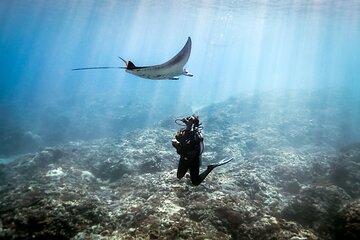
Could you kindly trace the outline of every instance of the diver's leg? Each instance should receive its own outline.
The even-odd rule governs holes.
[[[200,160],[197,156],[197,158],[191,160],[191,163],[189,167],[190,173],[190,178],[193,185],[198,185],[203,181],[199,177]]]
[[[190,175],[192,183],[196,186],[200,184],[215,167],[212,166],[208,166],[206,170],[200,174],[199,175],[200,165],[200,158],[195,158],[190,167]]]
[[[206,170],[200,174],[199,173],[201,158],[199,157],[194,158],[196,159],[191,160],[190,167],[189,165],[190,171],[190,175],[192,183],[196,186],[200,184],[215,167],[221,166],[233,160],[232,158],[227,159],[223,159],[223,160],[216,164],[214,164],[208,165]]]
[[[185,160],[185,158],[181,156],[178,164],[177,177],[179,179],[181,179],[186,173],[189,168],[189,160]]]

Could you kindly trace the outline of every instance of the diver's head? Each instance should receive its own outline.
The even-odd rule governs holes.
[[[193,115],[182,119],[182,123],[183,121],[186,125],[186,129],[189,130],[191,129],[192,125],[194,125],[194,127],[199,127],[200,123],[199,118],[199,116]]]

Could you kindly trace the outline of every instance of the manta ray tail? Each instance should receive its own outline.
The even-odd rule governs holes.
[[[85,68],[78,68],[72,69],[73,71],[78,70],[83,70],[98,69],[126,69],[126,67],[87,67]]]
[[[78,70],[84,70],[101,69],[129,69],[129,65],[133,66],[134,68],[135,66],[131,61],[127,62],[127,61],[120,57],[119,57],[126,65],[126,67],[108,67],[106,66],[92,67],[78,68],[72,69],[73,71]]]

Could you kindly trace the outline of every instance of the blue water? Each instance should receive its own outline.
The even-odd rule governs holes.
[[[226,99],[232,96],[261,91],[286,91],[290,89],[347,89],[352,96],[360,99],[360,1],[311,0],[203,1],[135,1],[93,1],[1,0],[0,5],[0,125],[0,135],[3,141],[15,132],[35,138],[49,135],[49,129],[54,129],[53,137],[42,138],[45,145],[63,139],[71,139],[78,135],[84,138],[103,136],[119,132],[125,115],[136,126],[135,118],[147,119],[138,123],[144,125],[154,123],[165,116],[190,113],[200,108]],[[139,78],[126,73],[122,69],[82,71],[73,72],[71,68],[94,66],[124,66],[117,56],[131,60],[138,65],[151,65],[165,62],[179,51],[189,35],[193,40],[192,52],[186,68],[194,74],[193,78],[181,77],[179,81],[154,81]],[[113,120],[121,117],[118,128],[107,127],[117,123]],[[353,111],[359,111],[360,107],[355,105]],[[77,124],[84,126],[89,130],[81,129]],[[92,134],[95,128],[100,134]],[[142,114],[144,107],[148,111]]]

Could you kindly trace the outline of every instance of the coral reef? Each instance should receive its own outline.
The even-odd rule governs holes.
[[[357,239],[360,235],[360,200],[358,199],[357,199],[343,207],[340,212],[339,216],[337,220],[337,236],[336,234],[337,239],[346,239],[353,240]]]
[[[341,188],[334,186],[325,187],[321,186],[303,188],[302,190],[282,212],[282,218],[300,223],[301,225],[310,227],[316,230],[317,233],[320,233],[324,236],[328,235],[328,239],[333,235],[337,224],[336,222],[339,214],[338,212],[342,207],[345,204],[349,202],[351,198]]]
[[[339,186],[345,190],[348,194],[355,198],[360,198],[360,143],[355,143],[357,144],[353,144],[343,147],[340,151],[340,155],[332,161],[331,166],[330,174],[331,182]]]
[[[359,234],[359,162],[360,150],[358,144],[347,145],[338,151],[337,148],[342,140],[341,129],[331,124],[330,118],[338,115],[326,107],[318,113],[327,119],[323,125],[318,124],[321,118],[306,107],[316,104],[300,98],[291,99],[293,107],[286,107],[283,100],[275,102],[255,96],[248,99],[235,98],[200,110],[204,125],[205,149],[203,156],[203,165],[216,162],[226,157],[234,157],[233,161],[214,170],[199,187],[193,187],[188,176],[181,180],[175,179],[178,157],[170,143],[175,128],[167,117],[153,128],[130,131],[120,136],[86,141],[72,141],[65,144],[44,148],[40,151],[19,156],[12,162],[0,165],[0,239],[205,239],[355,239]]]

